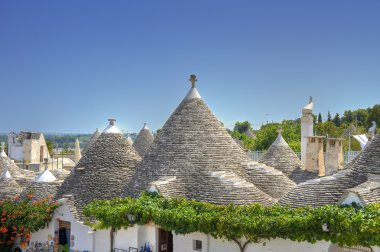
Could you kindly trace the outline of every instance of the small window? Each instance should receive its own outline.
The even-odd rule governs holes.
[[[200,251],[202,251],[202,241],[200,240],[193,240],[193,250]]]
[[[315,138],[310,138],[310,142],[313,143],[315,143]]]

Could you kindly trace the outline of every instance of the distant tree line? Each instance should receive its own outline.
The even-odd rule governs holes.
[[[314,134],[317,135],[338,138],[344,138],[343,147],[346,152],[349,148],[349,135],[351,137],[350,146],[350,150],[361,150],[360,144],[352,137],[355,134],[365,134],[372,125],[372,121],[375,121],[380,128],[380,103],[370,108],[353,110],[345,110],[342,116],[337,112],[333,118],[329,110],[328,112],[325,121],[324,121],[321,113],[314,115]],[[301,135],[301,122],[300,118],[293,120],[285,120],[280,123],[269,123],[264,125],[258,130],[253,130],[250,123],[248,121],[236,122],[234,129],[229,131],[232,137],[238,141],[246,150],[267,150],[274,141],[278,135],[277,129],[281,127],[283,130],[282,135],[289,145],[294,151],[299,152],[301,147],[300,145]],[[251,136],[246,132],[252,132],[254,136]]]

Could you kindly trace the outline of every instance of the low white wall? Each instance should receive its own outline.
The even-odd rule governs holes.
[[[137,226],[130,227],[127,229],[121,229],[116,232],[114,236],[114,248],[123,249],[128,251],[129,247],[138,248],[138,232],[139,226],[135,225]]]
[[[157,248],[158,240],[158,229],[155,225],[149,224],[143,226],[139,226],[138,233],[138,248],[145,245],[145,244],[149,244],[150,248],[154,251],[157,251],[156,246]]]
[[[93,235],[94,235],[95,241],[95,246],[94,251],[97,252],[110,252],[110,229],[106,229],[108,230],[96,230]]]
[[[236,243],[212,238],[213,237],[200,233],[194,233],[185,236],[183,235],[177,235],[173,234],[173,242],[174,252],[198,252],[197,250],[193,250],[193,240],[202,240],[202,252],[240,252],[240,250]],[[304,242],[300,243],[288,240],[278,239],[274,239],[276,240],[267,241],[265,247],[262,243],[254,244],[250,244],[246,247],[245,252],[283,252],[287,251],[292,252],[328,252],[329,246],[330,248],[330,243],[326,242],[317,242],[316,244],[312,244]]]

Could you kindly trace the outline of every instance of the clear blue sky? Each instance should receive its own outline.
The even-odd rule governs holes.
[[[265,121],[267,112],[269,121],[280,121],[285,118],[297,118],[310,95],[314,96],[316,113],[321,112],[325,117],[328,110],[341,113],[345,109],[366,108],[380,102],[380,0],[319,0],[205,1],[201,0],[181,1],[128,1],[124,0],[104,1],[69,0],[65,1],[32,1],[2,0],[0,6],[0,100],[2,107],[0,121],[0,133],[15,130],[28,130],[48,132],[92,132],[98,127],[102,129],[106,126],[108,116],[116,117],[119,128],[134,132],[139,131],[145,121],[154,130],[161,127],[191,87],[187,77],[194,72],[198,77],[198,90],[219,119],[229,126],[238,120],[248,120],[256,124]]]

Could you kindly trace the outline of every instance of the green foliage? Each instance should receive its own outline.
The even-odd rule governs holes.
[[[332,121],[332,117],[330,111],[328,111],[327,118],[327,122],[331,122]]]
[[[318,123],[322,123],[323,122],[321,113],[319,113],[318,116]]]
[[[233,131],[229,133],[234,139],[238,139],[239,140],[243,143],[245,149],[250,150],[252,150],[254,148],[255,144],[255,140],[253,138],[249,138],[246,134],[242,133],[240,133],[237,131]]]
[[[372,126],[372,121],[375,121],[378,126],[380,126],[380,104],[378,104],[369,110],[369,115],[367,121],[367,126],[368,128]]]
[[[334,125],[338,127],[341,126],[341,122],[340,115],[339,113],[336,113],[332,121],[333,121]]]
[[[233,131],[236,131],[242,134],[243,133],[247,132],[248,130],[253,131],[253,130],[250,123],[248,121],[238,122],[240,121],[236,122],[234,127]]]
[[[131,214],[135,216],[137,224],[142,225],[152,222],[164,229],[173,231],[178,234],[188,234],[194,232],[201,232],[212,236],[233,241],[244,238],[251,242],[258,242],[278,238],[288,239],[299,242],[304,241],[313,243],[322,240],[329,241],[342,245],[353,246],[357,245],[364,246],[380,246],[380,204],[371,204],[365,207],[329,205],[317,208],[302,207],[298,208],[290,208],[277,205],[265,207],[259,204],[252,204],[243,206],[227,205],[219,205],[180,198],[167,199],[153,193],[144,192],[138,199],[128,198],[120,198],[109,200],[96,200],[85,207],[84,214],[89,217],[95,218],[99,221],[92,226],[95,228],[127,228],[132,225],[128,220],[127,215]],[[327,224],[329,228],[328,232],[323,231],[322,224]]]
[[[54,154],[53,153],[54,145],[54,143],[50,141],[46,141],[47,148],[50,155]]]

